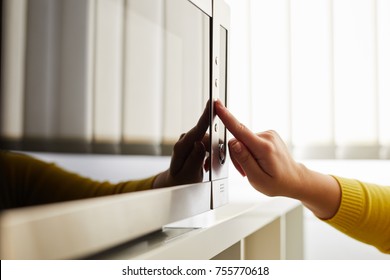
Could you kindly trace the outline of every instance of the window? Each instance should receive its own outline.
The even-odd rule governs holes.
[[[271,129],[278,131],[289,146],[297,158],[333,158],[348,159],[365,158],[386,159],[390,158],[390,112],[388,108],[390,100],[390,0],[275,0],[271,1],[259,0],[233,1],[229,0],[232,10],[232,99],[239,93],[244,102],[230,102],[232,109],[244,123],[247,119],[252,129],[256,131]],[[246,94],[242,93],[239,85],[249,83]],[[233,65],[239,60],[235,56],[241,57],[240,64]],[[242,30],[248,30],[245,39]],[[246,72],[250,77],[242,76]]]

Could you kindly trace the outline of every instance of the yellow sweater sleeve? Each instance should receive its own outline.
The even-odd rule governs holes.
[[[346,234],[362,242],[373,245],[382,252],[390,254],[390,187],[376,185],[365,183],[355,180],[338,177],[335,177],[341,188],[342,194],[340,206],[335,216],[328,220],[326,222]]]
[[[123,193],[151,189],[155,177],[146,178],[142,180],[128,181],[115,184],[108,182],[101,182],[93,180],[65,170],[53,164],[47,163],[23,154],[8,152],[0,152],[1,157],[0,168],[0,176],[1,192],[0,205],[2,209],[65,201],[95,197]]]

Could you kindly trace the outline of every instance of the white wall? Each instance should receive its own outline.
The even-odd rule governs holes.
[[[305,236],[304,243],[305,244],[304,253],[305,259],[314,260],[361,260],[374,260],[383,259],[390,260],[390,255],[382,253],[372,246],[364,244],[345,235],[314,217],[310,212],[305,217],[305,228],[304,232]]]
[[[375,248],[352,239],[319,220],[308,210],[305,214],[305,259],[390,259],[390,255],[384,254],[380,252]],[[390,180],[390,161],[386,160],[365,160],[343,161],[330,161],[305,161],[304,164],[310,168],[327,174],[331,174],[349,178],[355,178],[365,182],[370,182],[389,186]]]

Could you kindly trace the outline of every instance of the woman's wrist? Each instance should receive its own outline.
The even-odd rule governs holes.
[[[329,219],[333,217],[337,212],[339,208],[341,200],[341,190],[339,185],[337,181],[334,177],[311,170],[302,165],[302,176],[303,180],[299,197],[297,197],[301,202],[319,218],[324,219]]]

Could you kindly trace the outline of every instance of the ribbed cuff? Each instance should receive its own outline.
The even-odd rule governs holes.
[[[362,187],[360,182],[356,180],[343,178],[339,177],[333,176],[338,182],[341,188],[341,201],[340,206],[337,212],[333,218],[324,221],[331,225],[346,233],[357,226],[360,222],[360,218],[361,216],[365,198]]]

